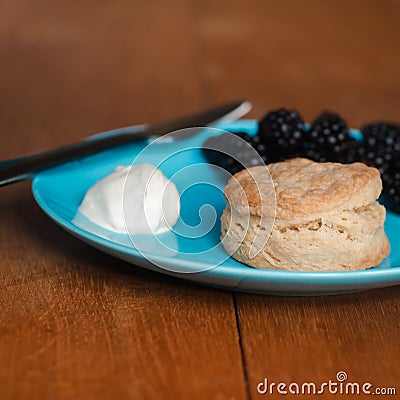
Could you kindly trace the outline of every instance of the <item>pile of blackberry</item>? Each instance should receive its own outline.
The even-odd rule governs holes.
[[[300,114],[295,110],[281,108],[268,113],[259,121],[257,134],[253,137],[244,132],[236,133],[228,133],[208,139],[204,145],[203,151],[208,161],[221,167],[233,174],[244,168],[280,161],[296,157],[304,157],[319,162],[333,162],[350,163],[358,161],[363,162],[380,170],[384,187],[384,197],[386,204],[391,210],[400,213],[400,125],[389,124],[384,122],[373,123],[365,125],[360,129],[365,140],[357,141],[352,137],[345,121],[337,114],[327,111],[320,114],[310,125],[306,124]]]
[[[260,165],[264,165],[272,161],[267,155],[266,147],[258,135],[251,136],[244,132],[236,133],[225,133],[221,135],[209,138],[203,145],[203,152],[209,162],[223,168],[232,174],[234,174],[245,168]]]

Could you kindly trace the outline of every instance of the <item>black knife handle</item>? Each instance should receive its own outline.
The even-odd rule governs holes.
[[[0,187],[23,180],[31,178],[34,174],[43,170],[66,162],[71,161],[105,150],[109,148],[139,140],[148,137],[147,130],[141,132],[135,131],[130,133],[126,133],[115,136],[106,137],[99,139],[88,140],[64,146],[51,150],[7,161],[0,163]]]

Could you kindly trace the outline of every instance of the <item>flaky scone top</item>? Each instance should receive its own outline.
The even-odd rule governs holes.
[[[271,200],[275,197],[276,208],[275,212],[276,220],[283,222],[297,223],[322,217],[328,213],[336,214],[364,207],[376,201],[382,191],[382,184],[379,171],[362,163],[345,164],[335,163],[320,163],[302,158],[296,158],[287,161],[269,164],[267,170],[265,166],[258,166],[243,170],[233,176],[225,188],[224,192],[231,209],[239,211],[248,207],[251,214],[260,216],[271,211]]]

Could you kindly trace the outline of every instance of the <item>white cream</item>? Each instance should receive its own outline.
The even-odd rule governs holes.
[[[93,185],[86,194],[79,208],[79,212],[96,224],[106,229],[120,233],[147,234],[158,234],[170,230],[175,224],[179,218],[180,206],[179,193],[174,183],[167,179],[162,172],[153,165],[145,163],[128,167],[119,166],[110,174]]]

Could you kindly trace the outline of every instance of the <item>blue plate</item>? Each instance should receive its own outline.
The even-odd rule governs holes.
[[[130,165],[149,141],[143,141],[110,150],[39,173],[33,180],[33,193],[36,200],[45,213],[63,228],[94,247],[137,266],[207,285],[228,289],[261,294],[290,295],[315,295],[347,293],[396,285],[400,284],[400,241],[399,236],[400,216],[388,212],[385,227],[391,246],[391,254],[382,264],[370,270],[338,272],[297,272],[253,269],[227,257],[219,241],[219,218],[225,205],[222,190],[226,182],[225,177],[206,164],[200,149],[205,140],[216,132],[205,131],[195,136],[170,142],[166,141],[150,147],[150,151],[139,157],[138,162],[149,162],[158,165],[166,176],[173,179],[181,195],[181,219],[175,230],[158,236],[159,243],[146,236],[136,238],[134,247],[128,235],[116,234],[97,227],[76,212],[88,188],[120,165]],[[256,121],[240,120],[220,125],[221,129],[254,133],[258,127]],[[213,228],[204,230],[203,221],[214,221]],[[188,173],[181,174],[182,169]]]

